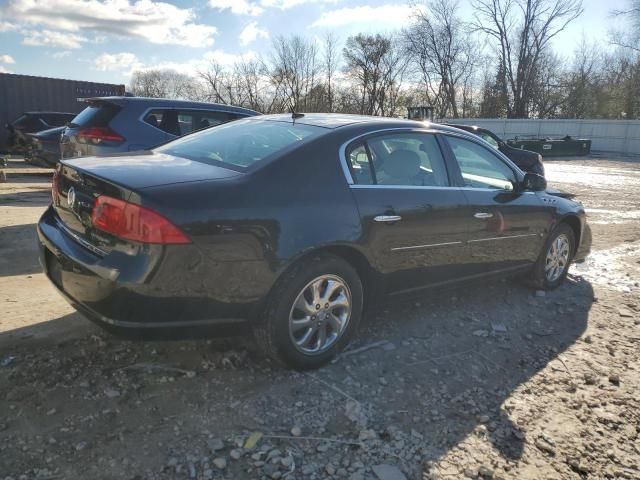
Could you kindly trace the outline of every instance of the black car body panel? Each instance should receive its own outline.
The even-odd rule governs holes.
[[[25,154],[25,160],[31,162],[39,163],[48,166],[54,166],[59,162],[60,156],[59,146],[61,134],[66,127],[62,126],[35,133],[26,134],[27,141],[26,142],[27,146]]]
[[[301,258],[315,252],[328,251],[351,262],[363,278],[369,292],[392,294],[497,273],[524,271],[532,267],[548,234],[560,222],[567,221],[574,229],[580,245],[578,257],[588,254],[584,209],[574,201],[541,192],[484,190],[467,186],[449,145],[453,136],[491,150],[473,136],[453,128],[415,122],[349,116],[307,115],[294,121],[289,115],[258,117],[241,122],[277,122],[287,129],[299,124],[316,126],[314,136],[246,168],[203,163],[171,156],[164,149],[119,158],[63,160],[59,168],[58,196],[38,224],[42,264],[50,279],[80,311],[103,323],[121,328],[190,327],[237,321],[256,321],[275,283]],[[382,132],[435,135],[447,170],[446,187],[357,185],[345,159],[345,150],[356,140],[369,138]],[[98,195],[108,195],[157,211],[186,234],[192,243],[181,245],[158,245],[123,241],[91,226],[91,204]],[[496,153],[521,184],[524,174],[503,155]],[[403,221],[386,223],[376,220],[381,215],[398,215]],[[74,188],[74,200],[69,202],[69,189]],[[492,217],[473,217],[479,211]]]

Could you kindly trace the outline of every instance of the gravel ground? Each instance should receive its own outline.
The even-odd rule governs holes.
[[[577,193],[587,208],[594,231],[594,253],[586,263],[573,267],[567,283],[554,292],[538,294],[510,280],[425,293],[395,301],[366,317],[355,343],[330,366],[309,374],[279,369],[260,356],[250,338],[237,337],[187,342],[131,342],[118,340],[90,324],[71,309],[43,277],[38,266],[34,224],[48,202],[50,172],[11,160],[6,183],[0,184],[0,479],[379,479],[521,479],[640,478],[640,163],[629,158],[595,157],[546,163],[551,186]]]

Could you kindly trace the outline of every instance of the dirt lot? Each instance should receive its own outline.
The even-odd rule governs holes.
[[[133,343],[109,336],[72,311],[42,275],[37,261],[34,224],[49,200],[49,173],[11,160],[7,183],[0,183],[0,479],[255,479],[424,479],[490,478],[517,479],[640,478],[640,160],[596,157],[546,163],[552,186],[577,193],[588,209],[594,232],[594,254],[585,264],[573,267],[568,283],[552,293],[538,294],[511,280],[401,299],[368,317],[350,350],[325,369],[305,374],[276,368],[259,355],[249,338],[230,338],[206,341]]]

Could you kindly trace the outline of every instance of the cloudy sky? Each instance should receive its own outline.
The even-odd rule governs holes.
[[[131,71],[136,68],[169,67],[192,73],[213,58],[220,63],[230,63],[242,56],[250,57],[268,50],[272,38],[281,34],[296,34],[320,38],[328,31],[334,31],[341,40],[360,31],[391,31],[406,24],[410,7],[402,0],[116,0],[0,0],[0,71],[15,73],[126,84]],[[627,0],[583,0],[585,11],[582,17],[556,39],[554,46],[559,53],[569,55],[583,36],[589,39],[606,41],[608,30],[615,24],[609,13],[613,8],[623,8]],[[469,0],[460,0],[461,16],[470,19],[473,13]]]

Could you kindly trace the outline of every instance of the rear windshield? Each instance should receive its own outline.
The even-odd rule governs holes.
[[[246,170],[256,163],[272,155],[306,141],[321,134],[326,128],[285,122],[262,120],[238,120],[188,135],[157,148],[156,152],[164,153],[208,164],[228,166],[238,170]]]
[[[70,124],[71,127],[106,127],[119,111],[120,107],[107,103],[95,103],[86,108],[76,116],[73,119]]]

